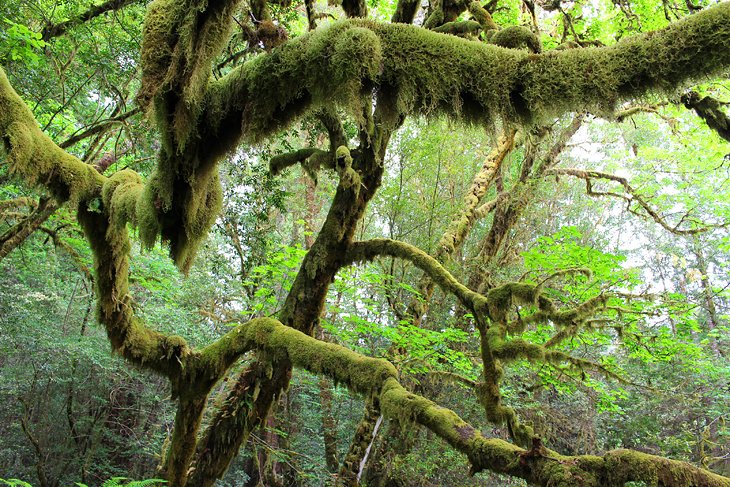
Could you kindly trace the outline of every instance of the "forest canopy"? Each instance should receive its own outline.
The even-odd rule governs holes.
[[[135,0],[83,1],[29,0],[0,6],[0,395],[0,483],[42,485],[119,485],[133,478],[177,486],[248,485],[349,485],[730,486],[728,271],[730,200],[730,2],[711,1],[413,0]]]

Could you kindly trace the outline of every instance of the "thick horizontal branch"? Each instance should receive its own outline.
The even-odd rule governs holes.
[[[309,173],[314,175],[323,166],[327,168],[334,168],[334,157],[333,153],[314,148],[304,148],[295,151],[277,155],[271,158],[269,165],[269,169],[272,175],[277,175],[286,169],[297,164],[302,164],[302,167]]]
[[[396,89],[396,110],[407,113],[444,113],[476,122],[490,122],[500,115],[510,120],[531,121],[572,111],[611,112],[617,103],[653,92],[673,93],[680,86],[705,77],[720,74],[730,66],[730,3],[726,2],[674,23],[662,30],[626,39],[613,46],[548,52],[534,55],[427,31],[418,27],[402,24],[385,25],[365,20],[344,21],[302,36],[246,63],[210,86],[200,127],[209,129],[206,134],[227,150],[236,144],[241,136],[257,140],[290,123],[307,110],[323,103],[340,103],[346,106],[364,88],[386,85]]]
[[[327,376],[337,383],[344,385],[354,392],[365,395],[378,394],[386,377],[398,377],[395,367],[384,359],[375,359],[358,354],[340,345],[324,342],[282,324],[278,320],[267,318],[257,318],[239,326],[211,345],[190,356],[188,363],[194,367],[218,367],[214,375],[220,375],[244,353],[253,350],[264,352],[267,357],[274,362],[289,362],[298,367],[304,368],[314,373]]]

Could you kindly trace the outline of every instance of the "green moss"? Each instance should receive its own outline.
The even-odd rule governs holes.
[[[511,49],[527,49],[534,53],[539,53],[541,50],[541,45],[539,40],[533,32],[528,28],[520,26],[510,26],[499,30],[490,38],[490,42],[498,46]]]
[[[730,479],[700,469],[688,463],[671,460],[630,450],[613,450],[604,455],[606,476],[606,484],[610,486],[622,486],[629,481],[641,481],[652,487],[671,485],[692,486],[730,486]]]
[[[99,196],[105,178],[93,168],[62,150],[40,130],[29,108],[12,88],[4,71],[0,67],[0,140],[7,154],[11,172],[33,185],[41,186],[49,190],[57,201],[65,202],[70,200],[72,204],[93,199]]]
[[[479,22],[471,20],[467,20],[465,21],[459,21],[449,22],[433,29],[434,32],[449,34],[463,37],[472,38],[476,37],[482,29],[482,26]]]
[[[125,169],[114,174],[105,182],[102,191],[102,201],[109,214],[111,226],[116,229],[128,223],[137,224],[137,202],[143,190],[143,183],[141,177],[135,172],[129,169]]]
[[[497,25],[492,18],[490,13],[482,7],[481,3],[475,0],[475,1],[470,2],[467,8],[469,12],[472,16],[482,27],[484,31],[489,31],[499,29]]]
[[[674,93],[678,86],[702,76],[718,74],[730,64],[730,6],[722,3],[668,26],[665,30],[624,40],[613,47],[576,49],[535,54],[478,43],[404,24],[384,25],[365,20],[340,22],[290,41],[276,49],[245,64],[211,86],[206,119],[221,147],[232,147],[239,141],[239,126],[250,140],[258,140],[285,126],[308,110],[328,100],[346,105],[351,98],[344,96],[359,87],[394,87],[396,113],[433,115],[441,113],[470,122],[489,125],[500,115],[513,122],[532,123],[570,111],[586,110],[604,114],[611,111],[617,102],[656,91]],[[347,49],[358,55],[335,66],[332,62],[335,39],[354,26],[372,31],[379,42],[377,51],[382,63],[372,63],[366,54],[376,46],[376,40],[362,33],[359,37],[370,39],[361,50]],[[342,84],[341,72],[351,76]]]
[[[531,59],[524,65],[526,81],[522,95],[526,108],[533,112],[546,112],[570,105],[582,105],[595,113],[610,113],[618,101],[656,91],[672,93],[688,81],[718,73],[730,60],[730,4],[722,3],[717,8],[701,12],[702,16],[695,16],[672,24],[665,30],[625,39],[612,47],[572,49],[558,52],[549,52]]]
[[[258,56],[219,81],[211,84],[208,105],[210,123],[215,131],[225,127],[218,124],[227,122],[225,115],[231,108],[238,108],[247,114],[239,122],[238,128],[247,139],[257,141],[269,135],[302,114],[305,109],[315,109],[326,101],[328,105],[349,107],[350,114],[361,117],[360,94],[366,84],[377,77],[382,65],[382,54],[381,43],[374,32],[353,22],[337,22],[307,35],[292,40],[264,55]],[[236,143],[239,131],[230,142]]]
[[[156,119],[163,133],[174,134],[177,151],[183,151],[189,140],[197,135],[196,126],[210,78],[213,61],[227,43],[234,24],[233,17],[239,1],[211,3],[204,0],[155,0],[148,8],[143,28],[143,43],[141,53],[143,73],[141,87],[138,94],[138,100],[142,106],[148,106],[151,101],[155,100]]]
[[[397,372],[394,366],[385,360],[367,357],[335,344],[323,342],[282,324],[274,319],[261,318],[253,320],[229,333],[216,343],[204,349],[192,363],[199,362],[201,368],[214,371],[213,375],[220,376],[231,363],[244,352],[253,349],[264,352],[274,362],[291,362],[294,366],[303,368],[313,373],[331,378],[335,383],[345,385],[354,392],[366,395],[377,394],[387,377],[397,377]]]
[[[527,305],[532,305],[536,304],[540,292],[536,286],[524,283],[516,282],[512,282],[500,286],[489,291],[486,296],[488,305],[489,318],[495,323],[506,324],[507,315],[514,304]]]

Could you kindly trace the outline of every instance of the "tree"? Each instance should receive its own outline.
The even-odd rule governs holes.
[[[620,485],[633,480],[655,485],[730,485],[730,480],[692,465],[629,450],[613,450],[601,456],[564,456],[546,448],[534,433],[502,399],[503,365],[519,360],[602,368],[553,348],[613,304],[604,292],[565,307],[545,289],[546,282],[509,281],[496,286],[476,277],[467,288],[442,265],[467,236],[477,206],[468,207],[433,256],[412,245],[392,239],[354,240],[355,232],[384,177],[384,161],[391,137],[409,115],[446,116],[471,124],[503,127],[502,151],[511,149],[517,129],[539,138],[540,127],[568,113],[589,112],[610,117],[619,103],[652,95],[666,96],[698,79],[719,75],[730,66],[730,3],[714,5],[652,32],[630,37],[610,46],[544,52],[533,31],[523,27],[497,27],[489,8],[463,2],[433,2],[422,27],[412,26],[419,3],[399,0],[389,24],[368,20],[366,2],[342,1],[348,19],[319,26],[312,2],[305,2],[310,32],[291,38],[274,22],[266,2],[252,2],[246,9],[255,24],[244,29],[248,46],[266,51],[235,67],[226,66],[237,58],[223,55],[235,30],[242,2],[223,0],[216,2],[156,0],[149,5],[144,20],[141,59],[142,76],[136,102],[158,129],[159,147],[155,172],[144,178],[128,168],[107,176],[59,147],[40,130],[31,112],[0,70],[0,132],[11,173],[45,190],[75,212],[93,254],[98,318],[106,329],[112,348],[130,362],[168,378],[177,407],[173,432],[160,472],[173,485],[210,486],[225,470],[253,430],[265,422],[274,403],[286,389],[294,366],[325,376],[367,398],[366,425],[379,416],[423,426],[468,457],[472,472],[487,470],[524,479],[538,485]],[[264,141],[308,114],[316,117],[328,135],[329,149],[305,148],[274,157],[270,165],[274,173],[299,163],[311,174],[331,169],[340,179],[325,221],[311,245],[282,307],[275,318],[253,318],[202,348],[193,348],[181,337],[162,333],[141,319],[129,291],[130,227],[149,248],[161,238],[178,268],[186,272],[220,211],[222,198],[217,166],[235,148]],[[331,284],[342,267],[383,257],[403,259],[424,272],[420,287],[426,297],[438,285],[472,317],[480,343],[482,375],[473,386],[490,422],[508,427],[512,442],[486,437],[451,411],[403,388],[393,364],[314,338]],[[204,432],[199,431],[211,390],[248,351],[256,351],[258,359],[237,376],[227,398],[216,407]],[[479,254],[485,262],[494,257],[508,230],[524,207],[516,204],[495,212],[496,227]],[[74,20],[44,29],[47,38],[128,2],[112,2],[92,9]],[[554,330],[548,342],[532,343],[519,335],[535,323],[550,323]],[[559,153],[581,124],[577,114],[555,141],[550,154]],[[704,117],[713,129],[727,130],[715,104],[715,117]],[[340,117],[344,112],[356,125],[356,135],[348,137]],[[414,303],[405,314],[417,324],[424,310]],[[692,98],[686,102],[702,115],[709,107]],[[371,429],[361,428],[352,445],[361,445]],[[568,175],[590,179],[604,177],[591,173]],[[551,278],[585,269],[558,270]],[[484,30],[493,45],[474,36]],[[457,20],[466,10],[474,20]],[[518,304],[528,315],[514,314]],[[518,190],[530,191],[527,180]]]

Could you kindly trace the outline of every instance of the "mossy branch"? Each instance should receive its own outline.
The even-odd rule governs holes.
[[[241,325],[224,336],[215,343],[201,350],[197,358],[188,359],[189,363],[211,364],[217,366],[217,375],[224,371],[243,353],[253,350],[263,351],[272,362],[289,362],[295,366],[307,369],[313,373],[327,376],[337,384],[345,385],[354,392],[368,396],[379,393],[385,378],[398,376],[394,366],[385,360],[365,357],[339,345],[318,340],[270,318],[258,318]]]
[[[658,31],[625,39],[613,46],[570,50],[534,55],[439,34],[404,24],[385,25],[365,20],[349,20],[299,37],[245,64],[211,85],[206,104],[205,126],[214,127],[212,136],[231,148],[242,134],[251,139],[259,139],[290,123],[309,108],[324,102],[343,101],[343,91],[350,94],[368,84],[393,86],[397,91],[397,107],[401,113],[427,113],[442,112],[458,118],[489,123],[499,114],[511,120],[532,121],[573,111],[612,112],[617,103],[653,92],[675,93],[678,87],[703,77],[719,74],[730,66],[730,4],[722,3]],[[321,52],[332,52],[329,60],[323,60]],[[362,38],[356,49],[350,43]],[[236,134],[229,129],[235,126],[241,127]]]
[[[274,176],[281,174],[286,169],[297,164],[301,164],[307,173],[311,173],[316,174],[323,162],[326,167],[334,168],[334,159],[331,153],[314,148],[305,148],[272,157],[269,163],[269,171]]]
[[[337,345],[320,341],[286,326],[274,319],[262,318],[241,325],[227,335],[224,343],[205,349],[201,355],[219,356],[225,349],[239,353],[254,349],[264,352],[273,359],[286,361],[319,375],[324,375],[360,394],[378,396],[382,413],[385,417],[401,421],[412,421],[427,428],[470,459],[472,473],[487,470],[523,478],[537,485],[582,485],[588,487],[619,487],[629,480],[645,481],[652,485],[678,486],[685,485],[700,485],[712,487],[730,487],[730,480],[689,464],[626,450],[617,450],[606,453],[603,457],[595,456],[566,457],[542,448],[539,455],[501,440],[484,438],[479,431],[461,419],[457,414],[403,388],[398,381],[395,367],[385,360],[366,357]]]
[[[4,71],[0,67],[0,139],[7,154],[11,173],[19,176],[30,184],[46,188],[60,204],[70,200],[74,202],[87,201],[99,196],[105,178],[91,166],[84,163],[57,146],[54,142],[41,131],[31,111],[12,87]]]
[[[50,198],[45,197],[40,199],[37,204],[31,205],[33,211],[28,214],[24,214],[20,220],[0,235],[0,261],[4,259],[8,254],[23,243],[25,239],[40,227],[59,207],[56,203],[50,200]]]
[[[316,117],[322,124],[328,133],[330,145],[330,149],[333,153],[338,147],[347,145],[346,137],[342,123],[336,111],[331,107],[324,107],[316,113]]]
[[[389,256],[407,260],[427,274],[431,279],[445,291],[454,295],[461,301],[463,305],[481,315],[487,310],[487,298],[469,289],[461,283],[434,258],[422,250],[407,243],[389,239],[373,239],[367,241],[355,242],[351,245],[345,257],[345,262],[352,263],[372,260],[378,257]]]

